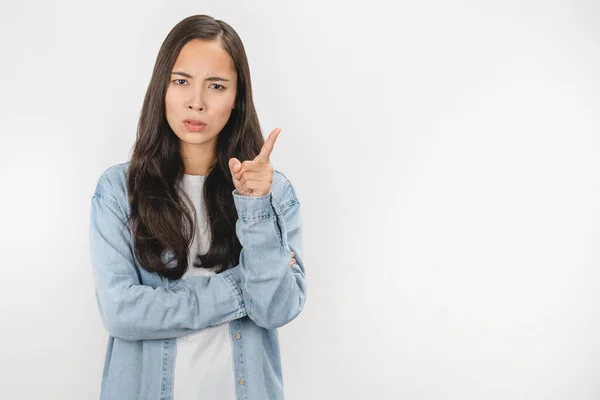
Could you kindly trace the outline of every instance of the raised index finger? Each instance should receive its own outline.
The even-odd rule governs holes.
[[[269,158],[272,151],[274,147],[275,142],[281,130],[280,128],[275,128],[270,134],[266,140],[262,148],[260,154],[253,160],[260,162],[269,162]]]

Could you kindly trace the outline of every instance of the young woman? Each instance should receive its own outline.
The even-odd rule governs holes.
[[[194,400],[263,400],[284,399],[277,328],[293,320],[304,308],[306,289],[299,202],[291,182],[280,172],[273,169],[268,160],[280,129],[276,129],[264,141],[253,102],[249,69],[244,47],[236,32],[226,23],[205,15],[188,17],[175,26],[160,47],[139,120],[137,135],[130,161],[112,166],[100,176],[91,204],[90,238],[95,292],[102,323],[109,333],[101,390],[101,399]]]

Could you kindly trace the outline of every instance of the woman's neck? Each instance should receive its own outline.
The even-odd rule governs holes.
[[[212,146],[208,143],[197,145],[192,145],[186,144],[185,146],[181,145],[181,155],[184,165],[184,173],[188,175],[208,175],[214,163],[215,159],[216,150],[214,145]]]

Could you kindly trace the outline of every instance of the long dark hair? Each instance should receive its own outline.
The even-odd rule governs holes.
[[[234,108],[228,121],[217,137],[216,157],[204,182],[203,195],[207,210],[211,239],[210,248],[206,254],[198,254],[193,266],[207,268],[215,268],[215,272],[220,272],[238,263],[241,247],[235,229],[237,214],[232,195],[234,188],[228,164],[229,158],[236,157],[241,161],[252,159],[258,155],[264,142],[252,97],[251,81],[247,57],[241,39],[232,27],[226,23],[206,15],[195,15],[184,19],[170,31],[159,50],[150,82],[146,92],[137,129],[137,134],[128,170],[127,185],[131,212],[128,219],[133,234],[135,254],[144,269],[172,280],[180,279],[188,268],[188,252],[196,227],[196,214],[178,188],[184,173],[184,166],[180,151],[180,142],[166,120],[165,107],[165,96],[172,68],[182,47],[192,39],[217,40],[233,60],[237,73],[237,91]]]

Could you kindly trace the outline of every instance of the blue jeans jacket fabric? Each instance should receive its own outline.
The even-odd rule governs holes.
[[[304,307],[307,289],[302,244],[300,205],[292,184],[281,172],[274,170],[270,194],[258,197],[240,195],[235,189],[232,193],[238,214],[236,233],[243,248],[237,265],[230,265],[226,271],[212,276],[194,276],[184,280],[172,281],[143,269],[134,254],[132,236],[125,223],[129,212],[127,185],[128,162],[111,166],[101,175],[91,201],[90,244],[96,300],[102,323],[109,333],[101,384],[101,400],[123,399],[130,400],[172,400],[174,362],[176,355],[176,338],[218,324],[229,323],[232,336],[237,398],[247,400],[283,400],[283,380],[277,329],[297,317]],[[291,251],[297,261],[290,269]]]

